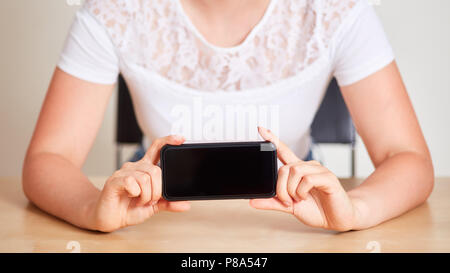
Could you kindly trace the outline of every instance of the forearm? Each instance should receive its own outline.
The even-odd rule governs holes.
[[[89,229],[94,229],[93,221],[94,205],[99,196],[100,192],[88,179],[81,171],[78,167],[74,166],[71,162],[56,154],[46,153],[41,153],[27,156],[24,164],[23,175],[23,185],[24,191],[29,200],[45,211],[77,226]]]
[[[372,174],[359,186],[348,192],[349,196],[353,200],[357,214],[354,230],[368,228],[400,215],[424,202],[428,197],[432,190],[434,182],[434,176],[432,163],[430,158],[413,152],[403,152],[390,157],[380,164]]]

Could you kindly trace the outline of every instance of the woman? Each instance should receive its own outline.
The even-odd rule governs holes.
[[[402,214],[424,202],[432,191],[434,176],[429,152],[394,59],[393,53],[374,11],[364,0],[247,0],[197,0],[163,1],[87,0],[74,22],[51,83],[24,163],[23,180],[24,191],[28,198],[42,209],[79,227],[107,232],[143,222],[159,210],[182,211],[189,209],[188,202],[167,202],[161,198],[161,171],[158,165],[160,148],[165,144],[181,144],[186,140],[206,140],[204,126],[194,130],[180,126],[192,120],[195,128],[202,119],[182,120],[190,110],[197,111],[202,106],[248,105],[257,107],[276,106],[274,122],[255,122],[271,129],[259,128],[260,136],[277,144],[279,159],[285,164],[279,169],[276,198],[249,201],[251,206],[260,209],[272,209],[294,214],[303,224],[340,231],[365,229]],[[315,161],[301,161],[309,152],[309,127],[329,81],[333,75],[337,79],[357,129],[365,144],[376,169],[361,185],[348,192],[344,191],[335,175]],[[93,142],[119,71],[127,81],[140,125],[150,143],[146,155],[137,163],[128,163],[109,177],[102,191],[97,190],[80,170]],[[252,138],[232,135],[223,139]],[[220,139],[223,135],[215,134],[212,139]],[[254,130],[250,121],[245,128]],[[182,136],[170,135],[181,131]]]

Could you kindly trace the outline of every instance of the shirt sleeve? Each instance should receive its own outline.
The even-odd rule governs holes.
[[[57,66],[65,72],[85,81],[102,84],[112,84],[116,82],[119,71],[119,62],[115,47],[113,44],[107,31],[101,23],[84,7],[77,12],[59,59]]]
[[[355,83],[380,70],[390,63],[394,60],[394,54],[379,19],[374,10],[365,0],[361,0],[352,8],[354,8],[343,21],[332,41],[332,56],[334,64],[334,74],[340,86],[345,86]]]

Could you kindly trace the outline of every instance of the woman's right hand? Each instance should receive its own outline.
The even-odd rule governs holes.
[[[161,198],[162,183],[161,176],[161,169],[157,164],[159,160],[161,148],[166,144],[179,145],[184,142],[184,137],[171,135],[161,138],[155,140],[142,159],[136,162],[127,162],[108,179],[98,199],[93,204],[91,214],[91,221],[95,230],[106,232],[110,232],[124,227],[141,223],[156,213],[161,210],[177,211],[185,211],[189,209],[190,205],[187,201],[169,202]]]

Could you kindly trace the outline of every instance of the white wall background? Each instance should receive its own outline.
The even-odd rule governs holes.
[[[1,0],[0,5],[0,58],[1,62],[0,71],[0,176],[20,176],[23,158],[29,141],[56,62],[74,14],[78,8],[76,0]],[[397,56],[397,61],[412,100],[431,151],[437,176],[450,176],[450,15],[450,0],[372,0],[380,17]],[[114,136],[115,123],[115,97],[113,97],[107,110],[106,116],[94,146],[85,165],[84,170],[88,175],[108,175],[113,172],[115,161]],[[350,154],[347,147],[332,145],[321,145],[320,150],[325,159],[325,164],[339,176],[349,175],[349,162]],[[357,176],[364,176],[374,170],[360,139],[357,145]]]
[[[0,58],[1,62],[0,71],[0,153],[0,176],[20,176],[23,159],[37,119],[47,88],[74,15],[79,6],[67,3],[77,3],[78,0],[0,0]],[[86,173],[92,175],[107,175],[113,172],[115,164],[114,138],[115,104],[115,97],[113,97],[106,114],[105,119],[84,168]]]

